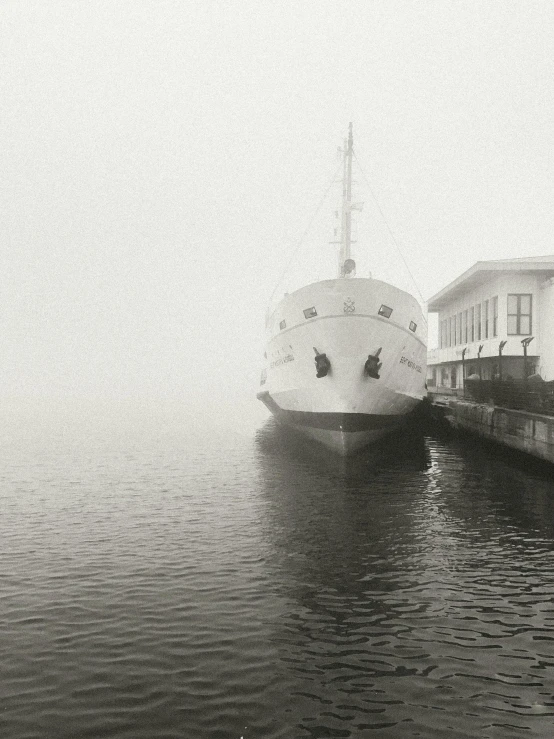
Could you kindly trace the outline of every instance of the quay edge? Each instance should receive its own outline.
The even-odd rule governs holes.
[[[527,411],[511,409],[465,400],[449,398],[446,403],[444,398],[431,400],[431,410],[439,412],[451,427],[468,431],[507,447],[515,449],[554,464],[554,417]]]

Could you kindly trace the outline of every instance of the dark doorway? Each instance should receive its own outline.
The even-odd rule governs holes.
[[[457,386],[457,371],[455,365],[451,370],[450,378],[451,382],[451,388],[455,389]]]

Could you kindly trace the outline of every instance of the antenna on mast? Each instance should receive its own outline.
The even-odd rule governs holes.
[[[351,257],[352,233],[352,222],[351,218],[352,204],[352,168],[353,146],[353,126],[350,122],[349,127],[348,139],[344,141],[343,158],[343,193],[342,206],[341,235],[339,255],[339,277],[350,277],[355,275],[355,263]]]
[[[345,224],[346,226],[344,238],[345,254],[345,261],[350,258],[351,248],[351,211],[352,189],[352,162],[353,140],[353,127],[351,122],[349,125],[349,133],[346,154],[346,198],[343,206],[345,209]]]

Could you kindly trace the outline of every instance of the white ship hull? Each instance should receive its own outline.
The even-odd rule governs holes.
[[[381,281],[357,278],[339,278],[309,285],[285,297],[267,321],[267,348],[258,397],[282,424],[289,426],[342,455],[351,454],[393,431],[425,395],[426,357],[426,327],[419,304],[411,295]],[[327,375],[317,378],[314,358],[324,353],[330,364]],[[369,355],[376,356],[381,363],[378,379],[369,375],[364,366]],[[382,306],[392,310],[389,318]]]

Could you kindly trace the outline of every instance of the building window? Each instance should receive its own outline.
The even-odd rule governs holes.
[[[484,338],[487,339],[489,338],[489,300],[485,300],[484,303],[483,318],[484,316]]]
[[[498,295],[492,298],[493,304],[493,337],[497,337],[498,333]]]
[[[462,336],[462,312],[458,312],[458,343],[461,344],[463,343]]]
[[[413,332],[415,332],[417,328],[417,324],[415,322],[411,321],[409,325],[410,330]]]
[[[476,338],[477,340],[481,340],[481,303],[479,303],[476,307]]]
[[[464,343],[468,343],[468,310],[465,310],[463,316],[463,329]]]
[[[383,304],[384,305],[381,305],[378,311],[378,315],[382,316],[389,319],[393,311],[393,309]]]
[[[470,340],[472,343],[475,339],[475,309],[473,306],[470,310]]]
[[[303,312],[306,319],[308,319],[317,316],[317,312],[314,306],[309,308],[304,310]]]
[[[531,335],[531,318],[532,294],[509,294],[507,297],[507,335]]]
[[[279,326],[280,330],[282,330],[286,328],[286,320],[283,319],[280,323]]]
[[[450,348],[453,344],[453,319],[451,316],[449,319],[449,339],[448,344]]]

